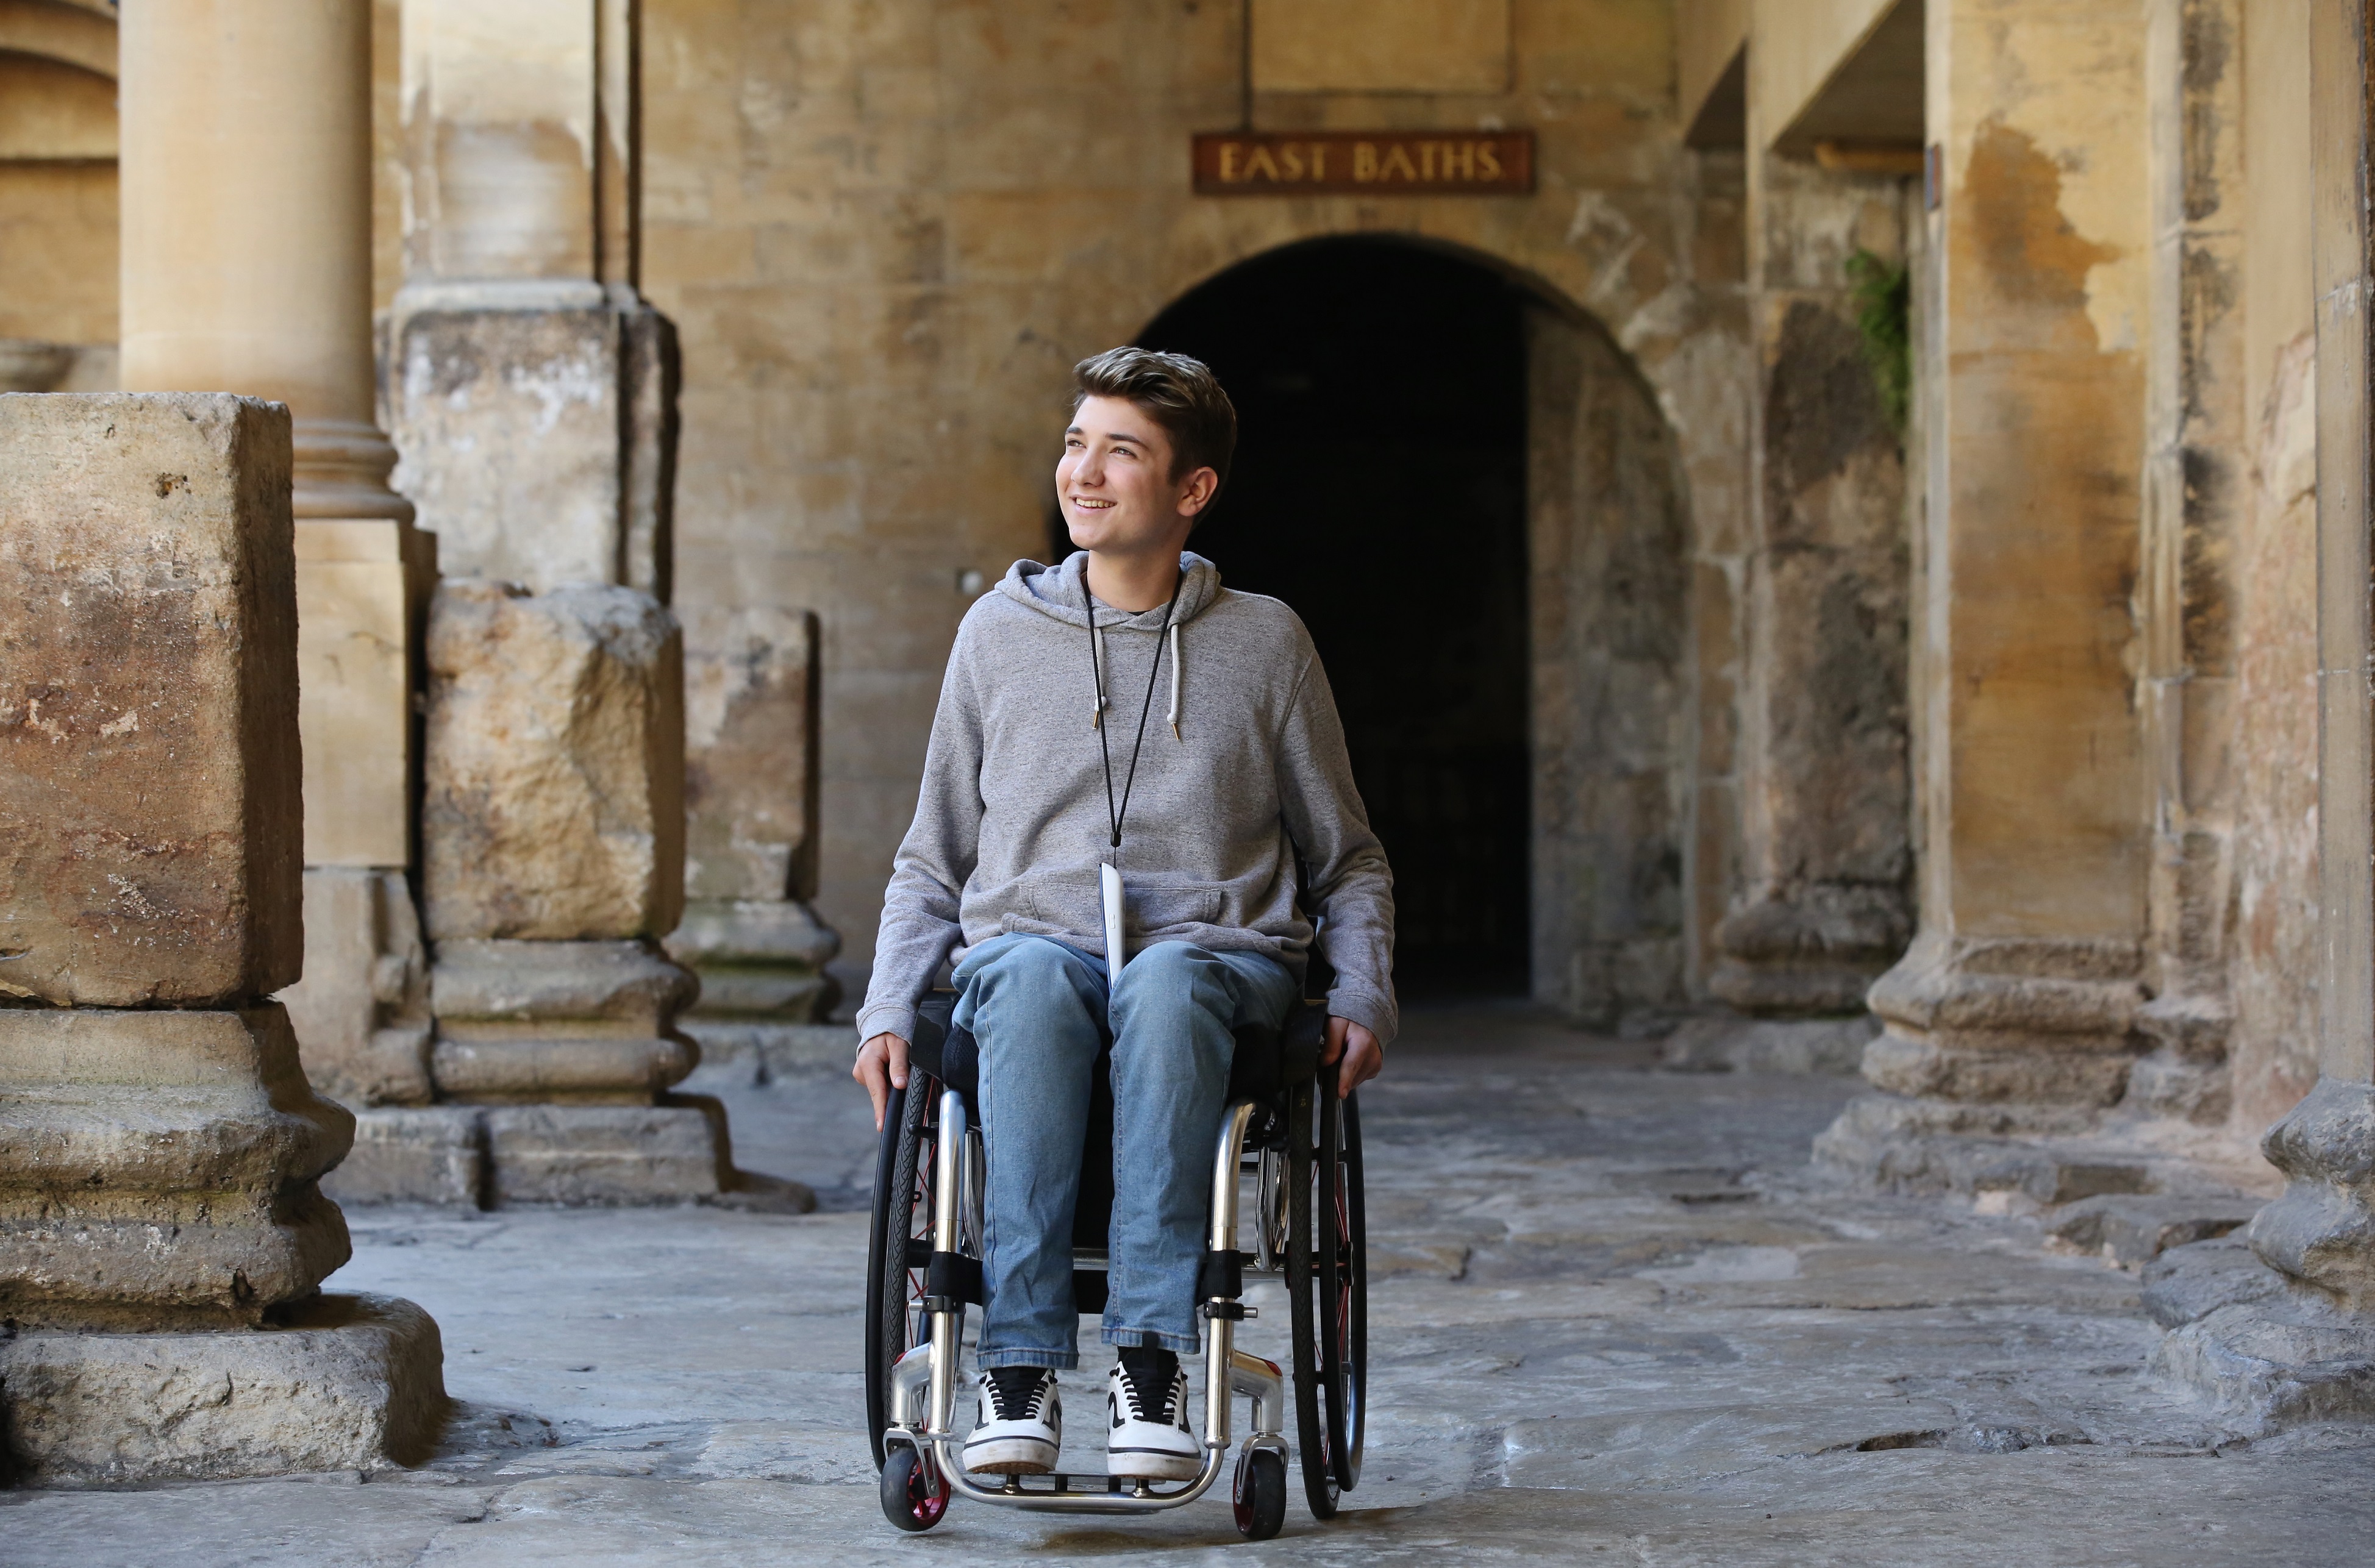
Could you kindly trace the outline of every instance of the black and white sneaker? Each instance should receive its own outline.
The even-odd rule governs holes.
[[[1147,1480],[1192,1480],[1201,1472],[1203,1446],[1188,1427],[1187,1410],[1188,1378],[1176,1353],[1157,1347],[1123,1347],[1108,1378],[1108,1475]]]
[[[1054,1371],[1027,1365],[984,1370],[978,1376],[976,1424],[962,1447],[962,1464],[967,1472],[1014,1475],[1048,1473],[1054,1469],[1061,1442],[1061,1411]]]

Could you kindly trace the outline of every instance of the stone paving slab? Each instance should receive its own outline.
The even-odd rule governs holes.
[[[2255,1442],[2152,1379],[2147,1363],[2162,1332],[2139,1308],[2136,1278],[2098,1258],[2050,1254],[2037,1221],[1844,1189],[1807,1166],[1807,1144],[1855,1086],[1836,1079],[1648,1072],[1637,1048],[1528,1028],[1501,1042],[1488,1023],[1440,1048],[1399,1051],[1392,1076],[1364,1094],[1378,1256],[1398,1262],[1373,1291],[1373,1425],[1364,1484],[1334,1524],[1312,1522],[1295,1487],[1283,1539],[1258,1548],[1238,1542],[1222,1500],[1140,1522],[1069,1522],[960,1504],[931,1536],[900,1539],[879,1517],[856,1377],[865,1218],[849,1208],[797,1218],[696,1208],[587,1213],[356,1209],[356,1257],[336,1286],[404,1293],[438,1315],[460,1415],[422,1470],[99,1493],[0,1492],[1,1560],[17,1564],[585,1564],[1001,1563],[1047,1554],[1085,1562],[1788,1563],[2357,1563],[2375,1522],[2375,1432],[2332,1426]],[[837,1073],[781,1073],[727,1085],[743,1165],[809,1183],[833,1205],[856,1200],[871,1126]],[[1072,1386],[1075,1415],[1095,1409],[1103,1361],[1092,1350]],[[1247,1327],[1248,1349],[1273,1350],[1279,1311]],[[1093,1463],[1093,1430],[1067,1462]]]

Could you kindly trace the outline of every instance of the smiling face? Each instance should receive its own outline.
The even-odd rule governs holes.
[[[1207,466],[1173,477],[1174,450],[1166,430],[1135,404],[1121,398],[1092,396],[1082,400],[1068,430],[1056,477],[1057,490],[1071,541],[1079,548],[1104,554],[1131,555],[1177,549],[1218,486],[1218,475]]]

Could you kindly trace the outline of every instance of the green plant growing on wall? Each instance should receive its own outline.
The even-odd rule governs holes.
[[[1856,312],[1856,325],[1864,357],[1887,419],[1901,441],[1906,429],[1912,387],[1910,348],[1910,282],[1908,267],[1902,264],[1891,265],[1867,249],[1860,249],[1846,261]]]

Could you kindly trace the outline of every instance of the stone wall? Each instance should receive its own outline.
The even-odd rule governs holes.
[[[1249,105],[1239,7],[1132,0],[1104,7],[881,8],[822,0],[764,8],[649,0],[644,6],[644,291],[679,324],[685,360],[676,599],[697,634],[704,610],[800,606],[821,617],[820,914],[847,937],[844,984],[862,984],[892,853],[909,819],[943,658],[966,602],[959,577],[1044,553],[1057,422],[1075,360],[1131,337],[1193,283],[1273,246],[1322,234],[1392,231],[1464,249],[1595,320],[1633,364],[1673,434],[1691,555],[1720,576],[1741,550],[1742,449],[1751,371],[1739,290],[1736,180],[1702,203],[1702,172],[1673,121],[1670,9],[1650,0],[1557,0],[1511,8],[1507,77],[1493,87],[1404,93],[1250,89],[1253,123],[1265,128],[1521,124],[1540,133],[1540,190],[1530,197],[1199,199],[1188,188],[1188,135],[1237,124]],[[1718,878],[1729,863],[1731,795],[1684,791],[1675,810],[1690,876]],[[1725,900],[1684,894],[1680,962],[1695,967]]]

